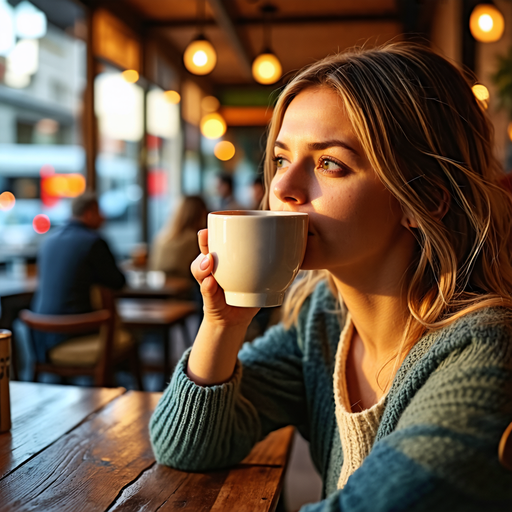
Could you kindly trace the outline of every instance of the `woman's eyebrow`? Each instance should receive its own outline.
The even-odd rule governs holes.
[[[308,149],[313,151],[317,151],[327,149],[333,147],[341,147],[352,152],[355,156],[360,156],[358,152],[355,149],[345,142],[337,139],[327,140],[328,141],[308,143]],[[274,146],[288,151],[289,149],[287,145],[281,142],[276,140]]]
[[[331,139],[333,140],[329,140],[321,142],[315,142],[307,144],[310,150],[322,150],[327,149],[333,147],[341,147],[354,153],[354,155],[359,156],[359,153],[352,147],[347,143],[343,141],[335,139]]]

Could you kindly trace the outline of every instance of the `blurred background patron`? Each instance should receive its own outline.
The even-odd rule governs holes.
[[[125,285],[125,277],[117,266],[113,255],[107,243],[97,232],[104,220],[100,212],[96,195],[91,192],[86,192],[72,201],[72,217],[68,223],[50,234],[41,245],[38,255],[39,286],[32,304],[32,310],[37,313],[53,315],[86,313],[93,310],[91,302],[91,286],[96,285],[118,290]],[[48,350],[66,339],[67,336],[60,334],[33,332],[38,360],[43,361]]]
[[[150,254],[150,270],[160,270],[171,276],[191,278],[190,265],[199,253],[197,233],[200,229],[206,228],[207,222],[207,207],[201,196],[187,196],[182,199],[174,216],[155,238]]]

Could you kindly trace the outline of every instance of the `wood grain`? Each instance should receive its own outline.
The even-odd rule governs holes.
[[[183,511],[204,512],[210,511],[221,512],[229,511],[246,512],[272,512],[275,508],[279,497],[294,430],[292,426],[269,434],[266,439],[256,445],[251,453],[241,464],[230,470],[216,471],[205,473],[187,473],[156,464],[147,471],[133,484],[126,487],[116,500],[109,512]]]
[[[95,415],[70,432],[62,436],[52,445],[0,481],[0,495],[2,499],[2,512],[13,511],[85,511],[106,510],[126,485],[137,479],[139,475],[155,462],[149,441],[148,424],[150,416],[161,394],[152,393],[128,392],[110,403]]]
[[[34,455],[40,452],[76,426],[91,414],[125,392],[124,388],[104,389],[94,389],[69,386],[53,385],[11,381],[10,386],[12,427],[10,432],[3,433],[0,437],[0,479],[22,464]]]
[[[132,485],[125,489],[108,512],[146,512],[157,510],[161,511],[171,510],[209,511],[215,502],[229,473],[229,470],[204,473],[191,473],[183,472],[157,464],[156,464],[146,472]]]

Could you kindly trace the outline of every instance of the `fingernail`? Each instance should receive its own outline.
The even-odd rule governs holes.
[[[208,255],[201,261],[200,266],[201,270],[206,270],[206,268],[208,268],[210,260]]]

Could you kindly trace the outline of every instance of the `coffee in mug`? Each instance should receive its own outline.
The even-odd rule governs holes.
[[[213,275],[224,291],[227,305],[250,307],[268,307],[281,305],[287,288],[291,285],[299,270],[305,254],[308,229],[308,215],[304,213],[277,211],[238,210],[213,212],[208,215],[208,246],[214,262]]]
[[[11,425],[10,401],[9,382],[9,378],[11,350],[11,331],[0,329],[0,432],[10,431]]]

